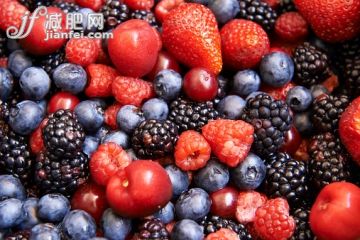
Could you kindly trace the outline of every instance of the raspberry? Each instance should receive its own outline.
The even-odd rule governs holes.
[[[104,3],[104,0],[76,0],[75,3],[84,8],[89,8],[96,12],[100,10]]]
[[[120,109],[122,106],[122,105],[118,103],[114,103],[114,104],[108,107],[105,111],[104,118],[105,116],[105,123],[113,129],[115,129],[114,130],[118,128],[116,118],[117,118],[117,114]]]
[[[0,67],[7,68],[8,64],[8,58],[6,57],[2,57],[4,58],[0,58]]]
[[[267,200],[266,196],[255,191],[247,191],[243,192],[240,192],[237,199],[236,212],[236,218],[240,223],[245,224],[249,223],[254,221],[255,217],[255,213],[258,208],[265,204]]]
[[[289,90],[295,86],[292,82],[290,82],[285,85],[279,88],[272,87],[268,86],[264,86],[261,88],[261,92],[262,91],[269,94],[270,96],[276,100],[281,100],[286,101],[286,97]]]
[[[19,29],[22,23],[22,18],[24,15],[29,13],[28,9],[24,6],[19,3],[19,2],[12,0],[4,0],[0,1],[0,29],[6,31],[9,27],[13,26]]]
[[[127,105],[134,105],[138,107],[141,106],[142,102],[155,96],[153,88],[153,84],[137,78],[119,76],[113,81],[112,86],[112,92],[115,98],[120,104]]]
[[[132,162],[130,157],[125,150],[124,150],[118,145],[114,143],[106,143],[99,146],[96,152],[94,152],[91,158],[90,163],[90,171],[93,179],[96,183],[100,185],[105,186],[111,177],[118,171],[123,169],[128,166]]]
[[[205,239],[206,240],[240,240],[238,235],[233,231],[229,229],[225,228],[221,228],[221,229],[215,232],[208,235]]]
[[[45,147],[42,136],[42,130],[46,124],[48,120],[46,117],[41,123],[37,129],[31,134],[29,142],[30,147],[33,154],[38,154],[42,151],[45,150]]]
[[[268,201],[261,207],[257,209],[255,216],[254,226],[256,231],[263,240],[282,240],[290,238],[294,232],[295,228],[295,222],[293,218],[289,214],[289,206],[286,200],[282,198],[276,198]]]
[[[112,65],[110,60],[108,56],[103,47],[103,40],[101,39],[94,39],[95,42],[98,48],[99,52],[96,62],[96,63],[108,65]]]
[[[218,119],[210,122],[202,128],[202,132],[204,137],[210,144],[212,150],[214,154],[218,157],[221,162],[223,162],[231,167],[235,167],[240,162],[244,160],[250,150],[252,144],[254,139],[253,136],[254,130],[253,126],[243,121],[239,120],[238,121],[232,120],[226,120]]]
[[[85,91],[86,95],[90,97],[108,97],[112,95],[112,83],[118,75],[116,70],[111,67],[105,65],[99,64],[90,64],[87,68],[88,81],[88,85]]]
[[[210,158],[211,150],[210,146],[206,140],[202,135],[195,131],[190,130],[182,133],[179,138],[175,148],[175,157],[176,165],[180,168],[185,171],[192,170],[197,170],[205,166],[207,162]]]
[[[99,54],[99,50],[97,45],[95,41],[93,39],[85,38],[71,38],[73,39],[69,40],[66,46],[65,53],[66,51],[66,59],[71,63],[77,64],[82,66],[85,67],[89,65],[90,64],[95,62]]]
[[[275,27],[275,31],[279,38],[283,39],[283,40],[291,42],[295,42],[304,39],[308,34],[308,25],[305,19],[297,12],[288,12],[283,14],[276,20]]]

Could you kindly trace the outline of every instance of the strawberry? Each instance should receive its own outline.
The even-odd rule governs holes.
[[[308,21],[316,35],[323,40],[330,42],[339,42],[351,39],[358,35],[360,32],[360,1],[356,0],[332,0],[331,2],[327,0],[294,0],[295,5],[302,16]]]
[[[96,12],[99,11],[104,4],[104,0],[76,0],[75,3],[84,8],[89,8]]]
[[[124,3],[130,8],[133,10],[150,10],[154,5],[154,0],[124,0]]]
[[[165,19],[163,23],[163,30],[162,35],[163,43],[170,53],[182,63],[191,67],[202,67],[207,69],[214,74],[218,74],[222,70],[221,47],[221,40],[217,25],[216,19],[211,10],[202,5],[193,3],[184,3],[174,9]]]
[[[116,70],[113,68],[105,65],[99,64],[91,64],[87,67],[88,83],[86,90],[85,89],[85,94],[90,97],[108,97],[112,95],[112,83],[118,75]]]
[[[104,116],[105,120],[104,118],[105,123],[113,129],[115,130],[118,128],[116,118],[117,118],[117,114],[120,109],[122,106],[122,105],[118,103],[114,103],[105,110]]]
[[[219,119],[210,122],[202,128],[202,132],[204,137],[209,143],[214,154],[218,157],[220,161],[226,164],[231,167],[235,167],[242,161],[243,161],[249,152],[254,139],[253,138],[254,129],[252,125],[240,120],[237,121],[233,120],[228,120]]]
[[[233,69],[238,70],[257,67],[256,66],[260,63],[262,56],[269,52],[270,47],[270,43],[268,37],[266,33],[261,26],[251,21],[245,20],[236,19],[229,22],[221,29],[222,51],[225,66],[227,66]]]
[[[221,228],[221,229],[215,232],[208,235],[205,239],[206,240],[240,240],[239,235],[233,231],[229,229],[225,228]]]
[[[24,6],[22,5],[18,2],[14,0],[4,0],[0,1],[0,28],[1,30],[6,31],[9,27],[13,26],[19,29],[22,23],[22,17],[29,13],[28,9]]]
[[[177,7],[181,4],[184,3],[184,0],[162,0],[156,5],[155,10],[155,15],[157,20],[162,24],[165,18],[170,12],[172,10]]]
[[[243,192],[240,192],[237,199],[236,210],[236,218],[239,223],[245,224],[253,222],[255,218],[255,213],[257,209],[263,205],[264,205],[267,200],[266,196],[255,191],[247,191]]]
[[[286,41],[293,42],[295,42],[300,41],[305,39],[309,32],[308,29],[308,25],[305,19],[297,12],[288,12],[278,16],[280,17],[276,20],[275,27],[275,32],[278,36],[280,38]]]
[[[72,38],[72,39],[68,41],[65,51],[66,51],[66,59],[71,63],[77,64],[84,67],[88,66],[90,64],[95,62],[99,54],[99,51],[98,46],[95,41],[95,40],[88,38]]]

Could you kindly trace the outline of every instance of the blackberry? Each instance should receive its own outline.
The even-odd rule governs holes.
[[[296,8],[294,3],[293,0],[280,0],[278,9],[277,10],[279,15],[283,13],[288,12],[296,11]]]
[[[360,58],[360,37],[353,39],[345,42],[336,46],[336,57],[335,61],[337,61],[339,66],[340,70],[344,70],[345,66],[355,60]]]
[[[159,240],[168,240],[170,239],[170,235],[166,228],[165,224],[160,221],[159,219],[155,218],[153,219],[149,219],[147,220],[139,226],[139,232],[137,235],[137,239],[142,240],[150,240],[154,239]]]
[[[339,119],[346,108],[349,104],[349,98],[345,95],[338,95],[336,96],[324,94],[314,100],[312,108],[312,121],[316,129],[319,129],[321,132],[334,131],[338,129],[338,125]]]
[[[8,52],[7,49],[7,39],[6,34],[2,31],[0,31],[0,58],[6,56]]]
[[[105,5],[104,6],[101,11],[104,16],[105,22],[107,29],[111,29],[114,28],[121,23],[129,19],[130,15],[130,10],[126,4],[122,3],[122,1],[118,0],[107,0]]]
[[[85,138],[85,134],[83,128],[79,123],[74,114],[69,110],[59,110],[48,117],[48,121],[42,131],[45,145],[46,149],[54,155],[61,157],[69,157],[73,156],[76,152],[81,150]]]
[[[0,119],[0,143],[2,142],[4,138],[8,135],[9,131],[9,127],[8,124],[4,122],[4,121]]]
[[[83,184],[87,179],[89,175],[88,164],[88,159],[84,153],[80,152],[74,153],[72,157],[60,157],[58,158],[54,156],[49,152],[43,152],[38,155],[35,164],[35,182],[37,186],[42,193],[60,193],[69,198],[79,185]]]
[[[65,62],[65,53],[64,49],[61,49],[56,52],[45,56],[40,58],[37,65],[44,69],[51,77],[53,71],[60,65]]]
[[[74,13],[79,11],[80,10],[80,6],[74,3],[62,1],[58,1],[58,2],[53,3],[53,6],[60,8],[65,14],[70,13]]]
[[[266,31],[270,31],[274,28],[275,22],[277,18],[277,13],[266,3],[260,0],[237,0],[239,1],[240,11],[238,15],[239,18],[250,20],[255,22],[262,26]]]
[[[152,11],[140,10],[135,10],[135,11],[131,13],[131,19],[139,19],[144,20],[149,23],[152,27],[159,28],[159,26],[156,20],[154,13]]]
[[[182,98],[178,98],[170,104],[169,119],[176,124],[180,132],[188,130],[192,130],[201,131],[201,128],[208,123],[209,120],[214,120],[220,118],[219,113],[215,110],[213,102],[209,101],[200,103],[198,102],[193,102]]]
[[[253,238],[252,237],[249,233],[244,225],[239,223],[239,224],[231,220],[225,219],[221,217],[217,216],[208,216],[203,219],[200,224],[203,226],[205,235],[208,235],[221,229],[222,228],[226,228],[231,230],[235,232],[239,235],[239,239],[244,240],[250,240]]]
[[[340,139],[336,136],[329,132],[321,134],[312,137],[308,148],[308,152],[310,157],[309,166],[310,179],[312,184],[318,189],[320,189],[326,185],[333,182],[344,181],[348,180],[350,176],[349,162],[349,158],[344,148],[341,144]]]
[[[35,10],[37,7],[42,6],[51,6],[53,2],[53,0],[18,0],[21,4],[25,6],[31,11]]]
[[[360,58],[352,61],[345,65],[344,74],[343,76],[344,78],[345,87],[350,95],[350,97],[355,98],[360,95]]]
[[[296,225],[295,231],[293,235],[290,239],[291,240],[311,240],[315,239],[315,238],[311,230],[309,223],[310,207],[306,205],[303,205],[293,210],[291,215],[292,215],[295,221]]]
[[[143,158],[154,158],[163,157],[167,155],[172,154],[174,150],[175,144],[178,138],[178,131],[176,125],[172,122],[168,120],[163,121],[155,120],[145,120],[136,128],[132,137],[132,145],[133,149],[138,157]]]
[[[308,191],[308,170],[305,162],[296,160],[291,157],[286,153],[279,152],[279,153],[273,155],[267,159],[267,170],[266,177],[264,183],[264,187],[265,191],[269,197],[284,197],[288,200],[289,204],[293,206],[299,204],[306,195]]]
[[[29,240],[30,238],[30,231],[28,230],[21,230],[23,231],[19,231],[11,234],[6,237],[5,240]]]
[[[300,84],[308,87],[319,83],[326,79],[330,75],[329,64],[329,60],[327,54],[323,51],[306,41],[304,44],[298,46],[295,50],[293,59],[295,67],[295,80]]]
[[[289,130],[291,126],[292,120],[289,109],[285,102],[278,100],[273,100],[272,97],[264,93],[265,94],[260,94],[248,100],[242,114],[241,119],[253,125],[255,129],[254,138],[253,151],[262,156],[274,153],[280,148],[284,141],[285,132]]]
[[[7,123],[9,116],[10,112],[9,111],[9,105],[8,103],[3,101],[0,98],[0,120],[6,121]]]
[[[223,76],[219,75],[217,78],[218,84],[218,90],[216,98],[214,99],[214,103],[217,104],[226,96],[228,91],[229,85],[229,80]]]

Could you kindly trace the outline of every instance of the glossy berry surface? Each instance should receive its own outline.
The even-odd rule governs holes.
[[[236,206],[238,194],[238,190],[236,188],[232,187],[226,187],[222,189],[214,192],[210,194],[210,196],[212,203],[210,211],[213,215],[215,215],[226,218],[234,218],[235,216]]]
[[[218,83],[214,75],[207,70],[202,68],[194,68],[187,73],[184,78],[183,88],[188,97],[193,100],[201,102],[204,101],[212,100],[216,95],[218,87]]]

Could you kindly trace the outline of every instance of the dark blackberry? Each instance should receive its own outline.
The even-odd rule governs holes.
[[[6,34],[2,31],[0,29],[0,58],[6,56],[8,52],[7,49],[7,39]]]
[[[296,11],[296,8],[294,3],[293,0],[280,0],[279,5],[277,9],[277,11],[279,15],[283,13],[288,12]]]
[[[56,1],[58,2],[53,3],[53,6],[60,8],[65,14],[70,13],[74,13],[79,11],[80,10],[80,6],[74,3],[70,2],[60,1]]]
[[[309,220],[310,211],[310,207],[306,205],[304,205],[294,209],[291,214],[293,217],[295,221],[296,225],[295,231],[293,235],[290,239],[291,240],[311,240],[315,239],[310,227]]]
[[[0,119],[0,143],[2,142],[4,138],[8,135],[9,131],[9,127],[7,123],[4,123],[6,122]]]
[[[19,0],[19,2],[25,6],[31,11],[35,10],[37,7],[42,6],[51,6],[53,2],[53,0]]]
[[[344,95],[338,95],[336,96],[323,94],[314,100],[312,108],[312,121],[316,129],[320,130],[322,132],[332,131],[333,132],[338,129],[338,122],[341,115],[349,104],[349,100],[348,96]]]
[[[318,189],[319,189],[332,182],[345,181],[349,179],[350,175],[349,162],[349,158],[344,148],[341,144],[340,139],[336,136],[329,132],[313,136],[308,147],[308,152],[310,156],[309,167],[310,179],[312,184]]]
[[[201,128],[208,123],[209,119],[210,120],[218,119],[220,116],[214,107],[214,103],[210,101],[200,103],[198,102],[194,102],[181,98],[177,98],[179,99],[174,100],[170,105],[169,119],[176,124],[180,132],[188,130],[192,130],[201,131]]]
[[[6,237],[5,240],[29,240],[30,238],[30,231],[28,230],[21,230],[23,231],[19,231],[11,234]]]
[[[284,133],[289,130],[292,122],[292,118],[288,107],[285,102],[278,100],[273,100],[272,97],[264,93],[265,94],[260,94],[248,100],[242,114],[241,119],[253,125],[255,129],[254,138],[253,151],[262,156],[274,153],[280,148],[284,141]]]
[[[203,219],[200,224],[203,226],[205,235],[208,235],[221,229],[222,228],[226,228],[231,230],[235,232],[239,235],[239,239],[244,240],[250,240],[253,238],[247,230],[245,226],[239,223],[239,224],[231,220],[225,219],[218,216],[208,216]]]
[[[88,164],[88,159],[84,153],[80,152],[74,153],[72,157],[68,158],[63,156],[58,158],[54,156],[49,152],[43,152],[38,155],[36,160],[35,167],[35,182],[37,186],[42,193],[61,193],[69,198],[79,185],[83,184],[87,179],[89,175]]]
[[[227,95],[229,84],[229,80],[223,76],[219,75],[217,78],[218,82],[218,90],[217,95],[214,101],[215,104],[218,104],[221,100],[222,99]]]
[[[266,31],[270,31],[274,28],[275,22],[277,18],[277,13],[266,3],[260,0],[238,0],[239,2],[240,7],[240,11],[238,15],[239,18],[250,20],[255,22],[262,26]]]
[[[9,104],[6,102],[2,102],[4,101],[0,100],[0,120],[6,121],[7,123],[9,116]]]
[[[144,20],[149,23],[152,27],[159,28],[159,26],[156,20],[154,13],[152,11],[140,10],[135,10],[135,11],[131,13],[131,19],[139,19]]]
[[[338,62],[340,70],[344,70],[345,66],[355,60],[360,58],[360,37],[353,39],[340,44],[336,46],[336,52],[335,61]]]
[[[175,144],[178,138],[178,131],[176,125],[172,122],[168,120],[163,121],[155,120],[145,120],[136,128],[132,137],[132,145],[133,149],[138,157],[142,158],[154,158],[163,157],[167,155],[172,154],[174,150]]]
[[[295,78],[296,82],[300,84],[308,87],[319,83],[326,79],[330,74],[328,57],[326,53],[308,42],[306,42],[303,44],[298,46],[295,50],[293,60],[294,58],[295,72]]]
[[[156,218],[155,218],[153,219],[149,219],[147,220],[139,226],[139,232],[136,239],[143,240],[150,240],[154,239],[159,240],[169,240],[170,238],[169,232],[167,230],[165,224],[161,222],[162,221]]]
[[[360,58],[352,61],[346,64],[343,77],[344,77],[345,89],[347,89],[348,93],[349,93],[350,97],[355,98],[360,95]]]
[[[126,4],[122,3],[122,1],[120,0],[107,0],[105,5],[104,6],[101,11],[104,15],[105,23],[107,29],[111,29],[114,28],[121,23],[129,19],[130,15],[130,10]]]
[[[54,155],[61,157],[69,157],[73,156],[76,152],[81,150],[85,138],[85,134],[83,128],[79,123],[74,114],[69,110],[59,110],[48,117],[48,121],[42,131],[45,145],[46,149]]]
[[[45,56],[40,58],[40,60],[38,60],[38,64],[37,65],[44,69],[51,77],[52,72],[60,65],[65,62],[65,53],[64,49],[61,49],[56,52]]]

